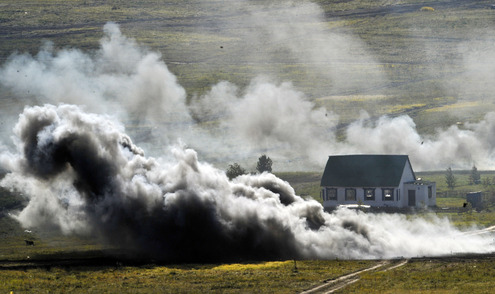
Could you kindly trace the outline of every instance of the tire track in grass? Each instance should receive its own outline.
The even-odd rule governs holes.
[[[376,271],[380,269],[383,271],[387,271],[392,270],[407,264],[408,260],[398,260],[394,261],[388,260],[384,260],[373,266],[360,270],[356,272],[338,277],[334,279],[325,280],[322,284],[301,292],[301,294],[326,293],[332,293],[343,288],[360,280],[359,275],[366,272],[372,271]]]
[[[495,226],[491,226],[486,228],[473,231],[465,232],[464,231],[463,235],[471,236],[474,235],[478,235],[490,233],[494,233],[495,231]]]

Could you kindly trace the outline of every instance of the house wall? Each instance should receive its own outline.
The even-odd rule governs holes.
[[[416,180],[416,179],[409,161],[407,161],[400,181],[399,190],[400,196],[398,200],[397,207],[407,207],[408,205],[408,200],[407,193],[408,193],[404,183],[408,182],[412,182]]]
[[[346,200],[346,189],[352,188],[350,187],[322,187],[321,195],[324,201],[323,202],[324,207],[335,207],[339,205],[359,204],[380,207],[399,207],[397,208],[409,207],[409,203],[408,190],[415,190],[415,196],[414,207],[432,206],[436,205],[436,183],[418,182],[416,180],[412,168],[407,161],[398,187],[351,187],[356,190],[356,200]],[[392,201],[384,200],[383,196],[383,190],[394,188],[394,195]],[[365,190],[369,188],[375,189],[375,200],[366,200]],[[337,200],[328,200],[327,189],[337,189]]]
[[[350,189],[345,187],[324,187],[322,190],[322,198],[324,199],[323,203],[324,207],[335,207],[339,205],[359,204],[377,207],[395,207],[400,208],[409,207],[409,200],[408,191],[413,189],[415,197],[414,207],[421,208],[435,206],[436,204],[436,184],[434,183],[424,183],[419,184],[413,183],[407,184],[403,184],[399,187],[394,187],[394,200],[392,201],[384,200],[383,195],[383,188],[374,188],[375,194],[375,200],[366,200],[365,191],[368,187],[364,188],[360,187],[354,188],[356,192],[356,200],[346,200],[346,189]],[[328,200],[327,189],[337,189],[337,200]],[[388,190],[391,187],[387,187]]]
[[[409,207],[408,198],[408,191],[411,190],[415,191],[415,203],[414,207],[419,207],[417,208],[436,206],[436,183],[432,182],[418,182],[414,183],[404,184],[406,198],[405,196],[403,201],[407,204],[403,207]]]
[[[398,187],[356,187],[350,189],[355,189],[356,193],[356,200],[346,200],[346,191],[347,187],[323,187],[322,192],[323,203],[324,207],[335,207],[339,205],[358,204],[374,206],[379,207],[399,207],[399,203],[397,200],[399,191]],[[393,200],[384,200],[383,195],[383,190],[391,188],[394,190]],[[375,192],[375,200],[366,200],[365,193],[365,189],[369,188],[373,188]],[[337,200],[327,200],[327,189],[337,189]]]
[[[429,201],[428,206],[436,206],[436,183],[434,182],[432,182],[430,183],[432,187],[432,191],[431,191],[433,194],[431,198],[429,198]]]

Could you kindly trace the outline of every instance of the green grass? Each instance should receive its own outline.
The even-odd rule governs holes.
[[[46,293],[148,293],[152,292],[169,293],[202,293],[206,292],[221,293],[294,293],[320,284],[325,280],[334,278],[373,265],[377,261],[309,261],[297,261],[297,271],[293,261],[289,261],[217,265],[213,264],[203,265],[158,265],[128,266],[120,265],[101,267],[82,266],[78,267],[67,266],[63,267],[12,269],[0,269],[0,293],[23,293],[27,292]],[[344,288],[338,293],[488,293],[495,285],[495,259],[491,257],[454,259],[418,259],[409,261],[406,265],[390,271],[369,272],[360,275],[360,280]]]
[[[342,291],[337,293],[491,293],[495,284],[493,277],[495,273],[495,258],[484,258],[440,260],[420,260],[410,262],[404,266],[391,271],[383,272],[367,273],[362,276],[361,280],[347,287]]]
[[[13,269],[5,270],[0,269],[0,292],[5,293],[13,292],[62,293],[101,293],[105,292],[142,293],[202,293],[206,292],[225,293],[292,293],[301,291],[319,283],[324,279],[329,279],[373,265],[377,261],[297,261],[297,270],[294,266],[294,261],[289,261],[215,265],[175,265],[159,266],[155,265],[133,266],[79,267],[68,267],[34,268],[17,270]]]
[[[15,51],[36,54],[45,38],[53,41],[56,48],[76,48],[87,51],[98,49],[103,26],[108,20],[120,23],[122,32],[152,50],[160,52],[164,60],[190,96],[203,93],[220,80],[228,80],[242,87],[258,74],[266,74],[290,81],[317,105],[339,114],[343,125],[356,119],[364,108],[371,116],[408,114],[413,117],[421,134],[435,133],[436,128],[449,126],[459,121],[478,121],[486,112],[495,110],[495,104],[485,97],[487,93],[478,89],[459,92],[445,86],[469,83],[462,74],[458,44],[479,38],[493,39],[493,10],[487,9],[491,1],[456,1],[432,1],[408,0],[399,2],[417,7],[405,12],[373,14],[355,14],[362,10],[383,8],[383,1],[318,1],[324,12],[322,22],[330,32],[344,30],[363,43],[377,64],[342,64],[350,75],[353,71],[366,73],[365,77],[373,77],[383,72],[388,80],[380,87],[352,93],[341,92],[321,73],[331,69],[321,64],[318,70],[311,64],[297,63],[274,43],[267,42],[258,54],[252,54],[252,45],[241,30],[226,25],[222,30],[210,26],[210,19],[234,24],[241,17],[222,2],[210,2],[206,5],[198,5],[200,1],[135,1],[53,0],[33,1],[3,0],[0,4],[0,59],[2,63]],[[291,261],[234,265],[213,265],[70,267],[37,268],[0,270],[0,293],[43,292],[56,293],[79,292],[264,292],[291,293],[301,291],[326,279],[351,272],[370,263],[361,261],[298,261],[297,273]],[[416,261],[391,272],[367,274],[343,292],[400,293],[485,293],[494,288],[493,274],[495,264],[492,258],[459,262]],[[5,214],[0,214],[0,260],[17,260],[57,258],[92,258],[105,255],[104,247],[86,239],[39,232],[27,233],[12,219]],[[455,173],[459,183],[452,192],[445,185],[445,171],[416,174],[437,183],[438,207],[456,208],[463,204],[465,192],[484,191],[487,199],[492,199],[494,186],[470,185],[468,181],[469,171]],[[321,173],[295,173],[278,173],[296,189],[296,194],[321,200],[319,184]],[[458,227],[474,225],[487,226],[495,224],[495,209],[489,207],[479,213],[471,211],[439,212],[439,216],[448,218]],[[10,209],[22,206],[22,198],[9,194],[0,196],[0,206]],[[18,98],[3,87],[0,91],[1,107],[13,108]],[[26,238],[35,240],[36,246],[28,247],[23,244]],[[435,12],[420,11],[421,6],[432,6]],[[482,177],[493,178],[494,173],[482,171]],[[272,59],[263,58],[264,54],[278,52]],[[308,27],[314,23],[300,23]]]
[[[458,208],[462,207],[465,202],[465,199],[461,198],[443,197],[439,198],[437,198],[437,206],[439,207],[454,208]]]
[[[470,192],[485,191],[485,194],[490,194],[493,189],[492,185],[488,186],[481,184],[470,184],[469,178],[471,171],[461,170],[463,171],[454,171],[454,176],[456,180],[456,185],[453,190],[449,189],[446,182],[446,171],[418,172],[415,176],[420,177],[424,180],[436,182],[437,192],[437,197],[465,197],[466,193]],[[481,180],[490,179],[490,182],[495,176],[495,171],[480,171]]]
[[[463,65],[456,62],[462,59],[458,52],[458,44],[480,37],[494,38],[491,28],[493,15],[489,1],[477,1],[477,6],[469,2],[436,1],[433,12],[419,11],[424,6],[430,6],[431,2],[411,0],[400,1],[401,6],[394,6],[378,1],[317,1],[326,17],[318,20],[329,33],[344,31],[361,41],[376,62],[372,64],[354,64],[346,60],[340,67],[348,69],[342,74],[367,73],[353,78],[362,78],[364,83],[382,72],[388,80],[382,86],[352,93],[338,91],[325,74],[332,66],[323,64],[306,64],[296,60],[280,47],[286,40],[265,43],[253,49],[252,41],[242,27],[232,26],[243,19],[244,13],[218,2],[190,1],[186,3],[176,0],[164,2],[155,0],[137,1],[48,0],[40,1],[24,1],[4,0],[0,5],[0,60],[4,60],[14,51],[36,54],[45,38],[53,41],[56,48],[77,48],[88,51],[98,48],[104,22],[111,21],[119,23],[124,34],[152,50],[161,52],[163,59],[187,91],[189,97],[208,91],[212,85],[221,80],[228,80],[242,87],[258,74],[275,75],[281,80],[291,81],[312,100],[324,97],[386,95],[386,101],[369,100],[360,102],[329,99],[320,105],[339,114],[344,125],[356,119],[361,109],[368,111],[372,116],[409,114],[415,118],[420,133],[433,133],[437,127],[445,127],[457,121],[476,121],[495,106],[484,98],[485,93],[477,90],[469,92],[449,91],[449,85],[467,83],[461,74]],[[300,26],[311,28],[315,27],[315,20],[300,20]],[[456,104],[455,114],[448,106]],[[464,100],[474,101],[467,105]],[[303,56],[305,52],[295,53]]]
[[[104,292],[141,293],[159,292],[164,293],[198,293],[203,292],[226,293],[294,293],[318,285],[324,281],[373,265],[378,261],[306,260],[297,261],[297,271],[294,266],[294,261],[250,262],[238,264],[191,264],[169,265],[146,264],[140,265],[125,265],[127,258],[120,262],[112,262],[112,256],[119,256],[115,249],[105,247],[85,238],[62,236],[54,232],[39,232],[27,233],[12,219],[3,214],[0,220],[0,293],[34,292],[41,293],[100,293]],[[487,278],[493,275],[495,260],[491,256],[482,259],[444,260],[414,260],[405,266],[392,271],[361,274],[361,280],[341,290],[345,292],[394,293],[436,293],[459,293],[470,289],[472,293],[483,293],[483,289],[489,289],[495,286],[495,280]],[[479,213],[472,211],[438,212],[437,216],[449,218],[453,224],[459,227],[488,226],[495,224],[495,213],[487,209]],[[310,195],[319,191],[320,173],[303,172],[279,173],[278,176],[290,182],[301,196],[305,190]],[[438,198],[439,207],[458,207],[464,200],[460,198]],[[103,260],[108,260],[103,265],[71,264],[69,260]],[[9,205],[17,202],[20,195],[13,197],[4,197],[4,204]],[[36,246],[25,246],[23,239],[34,239]],[[55,264],[68,259],[69,263],[63,266]],[[409,217],[429,217],[420,213]]]
[[[320,184],[322,173],[314,172],[283,172],[279,173],[276,173],[277,176],[286,181],[289,182],[294,189],[297,195],[304,197],[311,197],[316,200],[322,203],[322,200],[320,196],[320,190],[321,192]]]

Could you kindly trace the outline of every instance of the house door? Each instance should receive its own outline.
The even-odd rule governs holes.
[[[416,197],[415,192],[417,191],[413,190],[408,190],[408,206],[416,206]]]

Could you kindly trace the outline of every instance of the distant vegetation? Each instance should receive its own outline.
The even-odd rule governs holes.
[[[256,167],[256,169],[259,173],[268,172],[272,172],[272,166],[273,162],[272,162],[271,158],[265,155],[263,155],[259,157]]]
[[[273,162],[270,157],[269,157],[264,154],[258,158],[258,160],[256,164],[256,172],[259,173],[268,172],[272,173],[272,166]],[[226,172],[227,177],[231,180],[241,175],[247,174],[249,172],[247,171],[237,163],[232,163],[234,164],[230,164]]]
[[[203,6],[201,1],[191,1],[185,6],[182,1],[99,1],[87,0],[65,1],[20,1],[8,0],[2,2],[0,12],[0,61],[4,62],[12,52],[37,54],[44,40],[51,40],[56,48],[75,48],[89,51],[98,48],[103,26],[108,20],[119,23],[124,34],[153,50],[162,52],[162,58],[187,91],[189,97],[203,93],[220,80],[227,80],[242,87],[258,74],[274,75],[283,80],[291,81],[312,100],[318,101],[329,110],[338,113],[343,124],[353,121],[360,115],[359,111],[364,108],[371,116],[408,114],[414,118],[421,133],[432,133],[438,127],[445,127],[460,121],[477,121],[488,111],[495,109],[495,104],[485,98],[490,94],[476,86],[474,90],[452,91],[451,85],[470,85],[463,75],[459,45],[474,38],[493,38],[493,30],[482,29],[492,26],[493,14],[490,1],[439,1],[431,2],[408,0],[395,5],[389,5],[379,1],[362,0],[346,1],[313,1],[322,7],[323,21],[331,33],[344,31],[363,42],[376,64],[341,64],[360,72],[367,72],[368,80],[381,72],[389,79],[380,88],[351,93],[338,90],[310,64],[297,63],[280,49],[273,63],[258,59],[260,55],[276,50],[277,43],[267,42],[258,54],[248,54],[252,44],[229,25],[242,17],[234,7],[220,2],[210,2]],[[0,88],[2,101],[12,94]],[[460,106],[453,112],[447,107],[454,104]],[[378,94],[385,96],[378,100],[373,97]],[[334,100],[334,96],[346,98]],[[325,97],[332,99],[317,100]]]
[[[237,163],[230,164],[226,172],[227,177],[231,180],[241,175],[243,175],[247,173],[247,171]]]
[[[258,74],[275,75],[280,79],[290,81],[317,105],[338,113],[343,126],[359,118],[362,108],[372,116],[409,114],[415,121],[421,134],[434,133],[437,128],[482,118],[486,112],[495,110],[492,93],[477,87],[457,91],[451,86],[468,85],[477,81],[464,79],[459,46],[479,38],[494,39],[493,22],[492,1],[398,1],[400,5],[387,5],[390,1],[357,0],[345,1],[314,0],[322,7],[322,22],[330,32],[347,32],[361,42],[376,62],[368,64],[342,63],[353,71],[366,72],[369,79],[383,72],[387,79],[381,87],[352,92],[338,90],[309,64],[295,62],[279,49],[275,61],[258,60],[257,54],[246,54],[253,49],[250,40],[240,37],[235,27],[224,26],[239,19],[240,15],[223,1],[208,1],[209,5],[201,5],[201,1],[170,0],[165,2],[152,0],[138,1],[55,0],[43,1],[3,0],[0,4],[0,63],[5,63],[13,52],[36,55],[45,40],[50,40],[55,48],[74,48],[91,51],[98,48],[103,26],[108,20],[119,23],[123,33],[151,50],[160,52],[164,61],[187,91],[189,99],[204,93],[220,80],[227,80],[242,87]],[[8,215],[10,211],[24,206],[24,196],[0,189],[0,293],[45,291],[50,293],[125,292],[220,292],[224,293],[257,292],[295,293],[329,279],[371,265],[375,261],[296,261],[284,261],[221,265],[128,265],[120,263],[80,267],[39,265],[42,260],[90,259],[107,258],[109,248],[90,239],[77,236],[67,237],[55,232],[26,231]],[[495,260],[485,257],[460,261],[418,260],[393,271],[368,273],[345,291],[377,293],[432,292],[444,293],[487,292],[495,287]],[[437,182],[437,206],[456,210],[436,213],[441,217],[447,217],[459,228],[474,225],[489,226],[495,224],[495,171],[479,171],[481,183],[470,182],[471,171],[453,171],[456,181],[455,188],[449,189],[445,179],[445,171],[417,173],[422,179]],[[319,200],[321,171],[275,173],[294,187],[297,194]],[[465,193],[482,190],[487,206],[480,212],[460,209],[465,201]],[[15,106],[21,97],[0,86],[0,106],[4,109]],[[271,52],[278,44],[267,42],[257,50]],[[24,239],[35,240],[35,246],[25,246]]]

